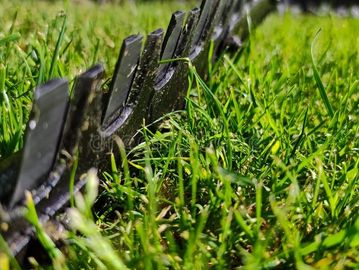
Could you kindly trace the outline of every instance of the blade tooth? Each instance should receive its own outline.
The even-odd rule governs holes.
[[[206,25],[210,19],[210,15],[212,7],[214,0],[203,0],[201,6],[201,13],[197,24],[195,28],[196,29],[194,35],[192,42],[192,50],[193,52],[196,48],[196,47],[201,45],[203,33],[206,27]]]
[[[235,3],[235,11],[236,13],[240,13],[242,11],[243,5],[245,2],[244,0],[236,0]],[[277,0],[272,0],[275,1]]]
[[[110,90],[109,94],[104,102],[106,104],[105,109],[103,120],[103,125],[108,125],[118,117],[126,101],[133,79],[135,75],[141,52],[142,42],[142,36],[138,35],[132,35],[124,40],[121,49],[119,57],[111,84]]]
[[[23,198],[25,190],[31,190],[40,184],[51,170],[53,166],[62,132],[68,106],[68,81],[61,79],[55,79],[37,88],[35,92],[35,99],[32,112],[26,134],[25,145],[22,154],[22,159],[17,179],[15,190],[10,201],[11,208]]]
[[[178,12],[173,13],[169,24],[166,33],[163,44],[161,55],[161,60],[166,60],[173,59],[176,49],[178,45],[179,39],[182,30],[183,20],[184,22],[185,13],[181,11],[176,11]],[[164,64],[160,64],[159,68],[157,73],[156,84],[165,78],[166,74],[168,70],[172,63],[166,63]]]
[[[165,78],[155,84],[155,90],[149,106],[149,121],[150,123],[158,119],[167,113],[177,108],[182,108],[185,93],[188,88],[188,64],[182,61],[177,61],[169,68]],[[182,57],[188,57],[191,51],[193,38],[195,33],[195,27],[198,23],[200,12],[200,8],[191,10],[184,25],[181,29],[181,33],[174,56],[175,58]]]
[[[164,33],[162,29],[158,29],[147,35],[146,42],[142,53],[138,71],[135,78],[129,96],[128,103],[131,107],[131,105],[136,105],[139,103],[143,103],[143,98],[148,95],[143,93],[145,91],[152,92],[149,90],[153,90],[154,81],[156,76],[160,58],[161,52],[161,48],[163,41],[163,37]]]
[[[215,10],[216,10],[213,21],[213,31],[212,38],[216,43],[220,43],[221,42],[226,29],[225,30],[224,19],[228,14],[226,14],[226,9],[228,6],[229,0],[218,0],[216,4]]]
[[[108,137],[113,134],[119,135],[126,146],[136,143],[137,139],[136,134],[143,124],[143,121],[147,122],[149,117],[149,104],[154,92],[154,86],[160,59],[162,42],[164,33],[162,29],[158,29],[148,35],[141,58],[136,76],[132,85],[126,106],[118,120],[106,131]]]
[[[243,8],[246,2],[245,0],[228,0],[224,8],[222,15],[219,19],[221,27],[218,29],[221,31],[214,31],[215,33],[214,40],[215,38],[215,50],[217,53],[222,51],[226,48],[232,47],[232,40],[237,41],[233,44],[237,45],[235,47],[236,51],[240,45],[240,40],[236,35],[232,37],[232,33],[236,33],[237,32],[232,30],[240,23],[241,16],[243,19]]]
[[[80,136],[76,139],[79,139],[78,148],[78,155],[79,159],[77,171],[79,175],[86,172],[93,167],[98,168],[100,172],[103,166],[108,161],[106,153],[111,145],[109,144],[110,138],[104,138],[101,133],[104,94],[101,88],[99,81],[103,74],[98,69],[98,79],[93,73],[90,77],[85,75],[83,78],[87,85],[90,85],[90,81],[92,81],[92,88],[88,100],[88,104],[86,109],[83,113],[81,122],[79,122],[81,126]],[[91,80],[96,77],[95,81]]]
[[[229,0],[229,2],[226,8],[225,14],[226,12],[226,14],[223,19],[223,25],[224,27],[227,31],[228,32],[231,27],[232,23],[233,25],[234,17],[232,16],[235,16],[237,7],[238,9],[239,3],[242,5],[242,1],[240,0]],[[244,0],[243,2],[245,2]]]
[[[74,93],[70,103],[69,111],[66,120],[63,139],[62,142],[62,149],[71,155],[74,155],[74,152],[78,145],[83,127],[87,122],[83,120],[88,111],[91,100],[93,100],[97,88],[104,74],[104,68],[102,64],[97,64],[85,72],[80,75],[76,78],[75,84],[73,92]],[[97,124],[100,126],[100,123]]]
[[[195,27],[197,24],[199,19],[200,13],[200,9],[198,8],[193,8],[189,13],[185,24],[182,30],[178,47],[177,48],[175,53],[175,57],[181,58],[189,56],[195,32]]]
[[[223,11],[224,10],[222,10],[226,1],[220,0],[212,0],[209,9],[209,16],[207,20],[204,28],[202,32],[201,37],[202,42],[207,43],[209,42],[210,38],[212,38],[212,36],[216,26],[218,23],[220,16]]]

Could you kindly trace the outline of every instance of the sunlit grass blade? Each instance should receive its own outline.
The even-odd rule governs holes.
[[[67,16],[65,14],[63,17],[62,15],[63,21],[63,22],[56,44],[55,50],[52,57],[49,72],[49,78],[53,78],[54,74],[54,69],[59,56],[60,49],[62,42],[63,42],[66,29],[67,20]]]
[[[312,42],[311,47],[311,59],[312,63],[313,75],[319,91],[321,97],[327,110],[328,115],[332,118],[334,117],[334,112],[331,104],[328,97],[324,86],[318,70],[317,66],[315,62],[314,55],[314,46],[317,39],[321,31],[321,29],[319,29],[316,34]]]

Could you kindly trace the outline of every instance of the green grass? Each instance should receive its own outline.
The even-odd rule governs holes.
[[[84,268],[115,269],[136,268],[155,269],[169,268],[178,269],[226,268],[255,269],[355,269],[359,267],[359,198],[358,193],[359,137],[359,46],[359,20],[334,16],[317,17],[287,14],[270,16],[253,34],[236,55],[224,55],[212,68],[206,84],[192,68],[189,77],[194,86],[188,92],[186,109],[166,116],[160,130],[154,131],[149,127],[142,129],[145,141],[126,154],[120,139],[115,140],[120,149],[122,163],[111,159],[112,171],[96,177],[93,170],[89,172],[86,192],[75,197],[75,206],[69,212],[71,230],[59,236],[66,243],[60,253],[44,235],[44,228],[37,223],[29,199],[30,218],[54,258],[54,267],[74,269]],[[98,182],[104,191],[97,196]],[[96,212],[90,211],[94,203]],[[49,52],[55,52],[54,45]]]
[[[107,73],[107,78],[111,77],[123,39],[129,35],[139,33],[144,35],[160,27],[166,28],[172,12],[179,9],[188,9],[195,4],[179,2],[169,2],[142,3],[126,2],[120,5],[111,4],[100,6],[90,1],[55,1],[50,3],[46,1],[10,1],[0,0],[0,124],[0,158],[5,158],[22,147],[23,141],[23,134],[28,118],[34,87],[52,78],[59,77],[66,77],[72,82],[74,77],[98,62],[104,63]]]

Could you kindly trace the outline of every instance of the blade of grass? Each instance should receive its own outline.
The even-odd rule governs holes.
[[[64,41],[64,36],[66,29],[67,20],[67,16],[65,15],[63,15],[63,23],[61,29],[56,45],[51,62],[49,73],[49,78],[53,78],[54,74],[54,68],[56,63],[59,56],[60,49],[63,39]]]
[[[331,104],[328,97],[324,86],[319,73],[317,66],[315,62],[314,55],[314,46],[317,39],[321,31],[321,29],[319,29],[316,34],[312,42],[311,47],[311,55],[312,67],[314,75],[314,78],[316,83],[321,97],[327,110],[328,115],[332,118],[334,117],[334,112]]]

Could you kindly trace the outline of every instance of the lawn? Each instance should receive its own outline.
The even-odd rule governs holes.
[[[236,54],[222,56],[208,71],[208,79],[205,83],[194,70],[188,75],[194,86],[188,91],[186,109],[166,116],[160,128],[155,133],[149,128],[143,128],[144,142],[126,153],[122,150],[122,162],[112,161],[112,171],[99,176],[93,171],[89,172],[86,192],[76,197],[76,207],[68,211],[69,229],[55,235],[64,244],[58,249],[47,243],[54,267],[76,269],[82,268],[116,269],[137,268],[156,269],[169,268],[178,269],[227,268],[252,269],[357,269],[359,265],[359,118],[359,19],[337,17],[333,14],[319,17],[287,14],[273,14],[256,30],[252,29],[250,38]],[[110,69],[114,66],[121,38],[130,32],[147,31],[158,26],[165,26],[175,4],[152,4],[140,4],[135,10],[140,20],[119,16],[113,6],[96,7],[91,4],[67,10],[67,29],[52,75],[49,68],[64,16],[56,17],[58,7],[51,5],[51,10],[37,13],[42,24],[30,23],[34,18],[26,12],[26,5],[19,8],[16,26],[9,30],[15,12],[0,12],[0,17],[7,23],[0,23],[0,33],[17,40],[0,48],[1,74],[6,70],[6,83],[0,78],[3,93],[0,144],[3,157],[21,147],[21,135],[15,135],[22,130],[31,100],[32,87],[52,76],[65,75],[71,77],[101,58]],[[96,24],[79,27],[83,23],[80,18],[89,14],[98,20]],[[157,5],[166,16],[141,16]],[[135,9],[116,7],[123,15]],[[101,193],[97,194],[99,184]]]

